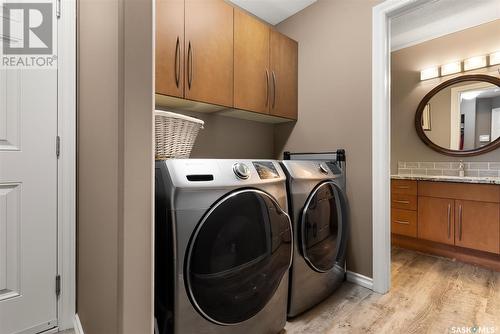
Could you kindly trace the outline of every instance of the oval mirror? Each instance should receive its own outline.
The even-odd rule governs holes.
[[[418,107],[415,117],[415,127],[420,138],[431,148],[441,153],[452,156],[471,156],[481,154],[495,149],[500,146],[500,78],[486,75],[464,75],[444,82],[433,89],[423,98]]]

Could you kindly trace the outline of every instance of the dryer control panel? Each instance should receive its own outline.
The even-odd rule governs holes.
[[[270,179],[279,178],[279,174],[273,162],[269,161],[260,161],[256,162],[252,162],[260,178],[261,179]]]

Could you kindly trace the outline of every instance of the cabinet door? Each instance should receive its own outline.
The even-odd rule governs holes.
[[[418,238],[453,245],[454,243],[454,200],[419,196],[418,199]]]
[[[156,78],[155,77],[156,85],[155,90],[157,94],[168,95],[183,98],[184,79],[184,0],[158,0],[156,4],[156,45],[155,54],[156,62],[155,66]]]
[[[418,186],[417,181],[411,180],[404,180],[394,179],[392,180],[391,181],[391,192],[394,196],[394,194],[403,195],[414,195],[416,196],[418,192]]]
[[[458,246],[499,254],[500,253],[499,244],[499,204],[483,202],[457,200],[455,203],[456,216],[455,225],[455,244]]]
[[[417,209],[417,196],[413,195],[399,194],[395,194],[393,193],[391,197],[391,207],[393,208],[416,211]]]
[[[297,42],[272,29],[271,34],[270,47],[271,80],[273,84],[273,90],[271,100],[271,108],[270,113],[273,115],[293,119],[297,119],[298,98],[298,46]]]
[[[248,110],[261,113],[269,113],[270,89],[269,50],[270,36],[270,28],[265,24],[245,13],[239,10],[235,9],[234,16],[234,107],[240,109]]]
[[[393,234],[404,235],[409,236],[415,238],[417,237],[417,213],[416,211],[393,208],[391,210],[391,231]]]
[[[197,101],[231,107],[233,106],[233,7],[221,0],[185,0],[185,50],[186,54],[185,71],[185,98]]]

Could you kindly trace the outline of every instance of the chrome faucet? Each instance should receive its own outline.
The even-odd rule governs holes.
[[[464,177],[465,175],[465,166],[462,160],[460,160],[458,168],[459,168],[459,175],[460,177]]]

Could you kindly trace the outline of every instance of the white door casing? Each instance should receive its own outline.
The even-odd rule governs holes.
[[[60,5],[60,15],[57,21],[58,73],[58,133],[61,138],[60,147],[60,154],[58,162],[58,269],[61,279],[61,291],[58,301],[58,329],[63,330],[74,327],[76,290],[76,161],[76,15],[76,0],[61,0]]]
[[[373,7],[372,14],[372,195],[373,201],[372,205],[373,261],[373,291],[380,293],[389,292],[391,279],[391,242],[390,219],[390,149],[391,145],[390,138],[390,88],[391,82],[390,63],[390,49],[391,41],[390,22],[392,18],[403,12],[424,4],[430,0],[387,0]]]
[[[492,108],[491,127],[491,133],[490,140],[493,141],[500,137],[500,108],[494,108],[493,110]]]
[[[22,70],[16,69],[1,69],[0,74],[0,334],[23,333],[37,333],[57,326],[57,299],[55,291],[55,280],[57,273],[57,172],[56,142],[58,121],[57,69]]]

